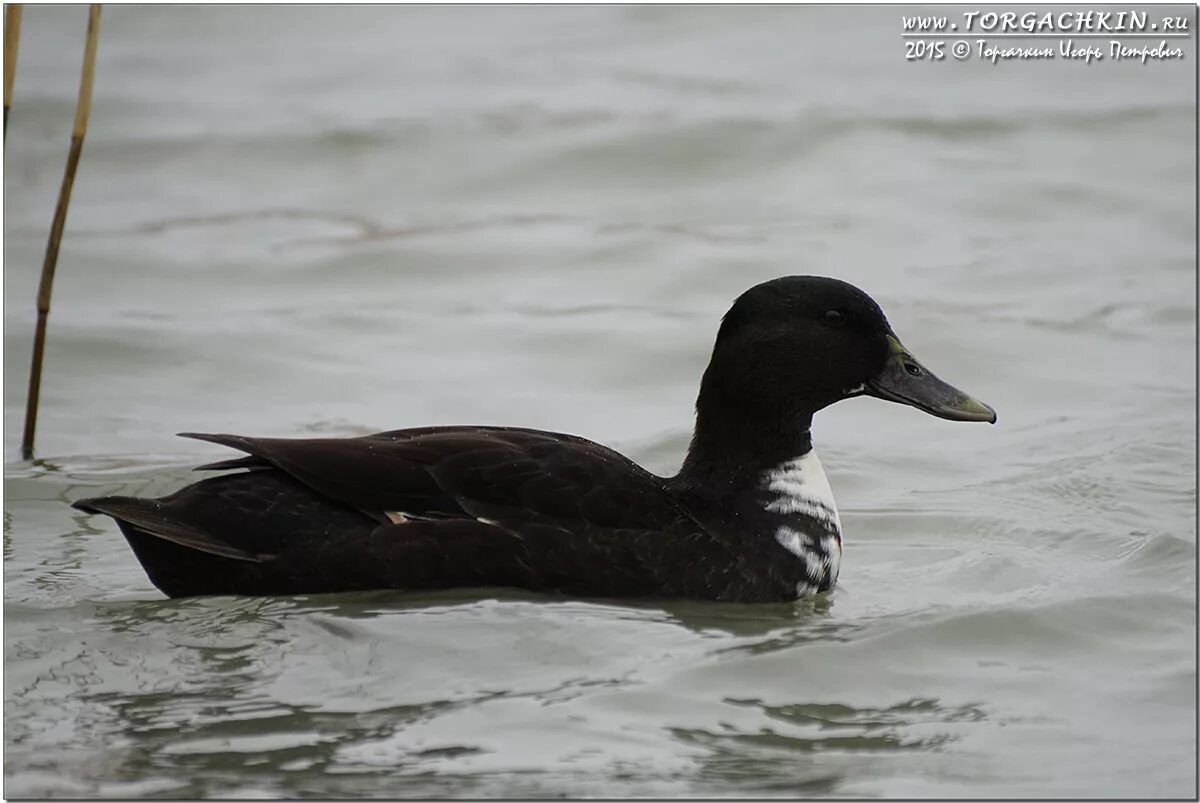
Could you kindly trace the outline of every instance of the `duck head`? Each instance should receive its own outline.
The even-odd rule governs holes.
[[[774,453],[772,439],[788,442],[793,455],[808,448],[808,434],[813,413],[840,400],[865,395],[908,405],[937,417],[957,421],[997,421],[994,409],[936,377],[904,346],[878,305],[866,293],[845,282],[827,277],[789,276],[759,284],[740,295],[723,319],[697,401],[697,423],[691,451],[705,451],[710,459],[717,453]]]

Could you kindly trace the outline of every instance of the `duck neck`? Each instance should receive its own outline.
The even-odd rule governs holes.
[[[754,415],[764,411],[742,411],[710,409],[698,404],[696,426],[685,458],[679,473],[670,480],[677,490],[717,500],[729,500],[759,491],[764,473],[792,460],[805,456],[812,451],[811,432],[812,414],[780,416]]]

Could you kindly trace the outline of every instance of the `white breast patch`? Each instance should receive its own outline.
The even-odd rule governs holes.
[[[797,597],[803,597],[815,593],[828,572],[830,585],[835,583],[840,570],[841,548],[841,529],[840,520],[829,483],[815,451],[811,450],[803,456],[786,462],[763,474],[764,489],[776,496],[765,505],[768,512],[797,517],[794,526],[779,526],[775,538],[784,549],[803,560],[809,580],[797,582]],[[803,524],[808,523],[808,529],[817,529],[800,517],[811,517],[824,525],[815,533],[807,532]]]
[[[840,533],[841,527],[835,501],[828,480],[815,450],[811,450],[803,456],[786,462],[764,474],[764,483],[768,491],[779,495],[767,505],[767,511],[785,515],[792,514],[809,515],[831,525]]]

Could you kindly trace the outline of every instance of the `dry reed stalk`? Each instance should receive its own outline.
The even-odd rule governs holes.
[[[12,90],[16,66],[21,24],[22,4],[7,4],[5,8],[4,53],[3,135],[6,139],[8,114],[11,106]]]
[[[80,87],[67,162],[50,232],[37,295],[37,324],[34,339],[22,450],[24,459],[32,459],[37,416],[46,328],[55,270],[73,184],[80,157],[90,110],[101,5],[90,4]]]

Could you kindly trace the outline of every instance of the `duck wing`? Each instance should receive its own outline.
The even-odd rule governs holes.
[[[248,457],[211,464],[207,468],[273,468],[284,472],[320,494],[355,509],[382,524],[406,520],[461,518],[518,521],[525,519],[615,529],[652,529],[696,522],[675,501],[660,479],[611,449],[579,437],[535,430],[494,427],[432,427],[385,432],[356,438],[258,438],[225,434],[180,433],[185,437],[221,444],[247,453]]]

